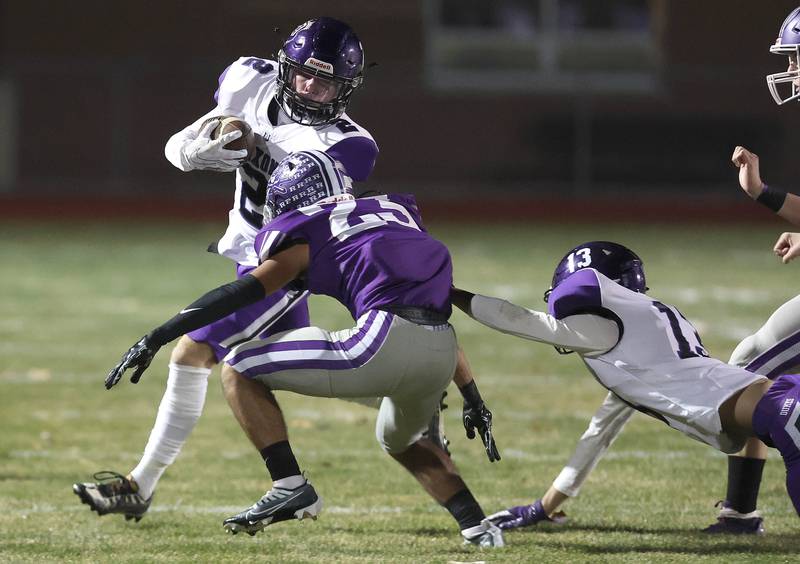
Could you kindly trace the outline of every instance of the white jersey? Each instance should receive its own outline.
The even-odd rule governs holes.
[[[676,308],[625,288],[593,269],[583,269],[570,276],[551,293],[549,300],[550,314],[530,311],[499,300],[476,295],[472,302],[473,317],[498,330],[576,350],[599,382],[621,400],[638,410],[657,418],[687,435],[728,453],[738,451],[743,442],[722,432],[718,409],[731,395],[764,377],[708,357],[694,328]]]
[[[254,57],[241,57],[226,69],[220,77],[218,90],[215,95],[217,106],[185,129],[172,136],[165,147],[165,155],[170,162],[181,170],[191,170],[182,153],[183,147],[197,136],[203,122],[210,117],[228,115],[240,117],[265,139],[266,147],[259,147],[256,156],[236,170],[236,188],[227,230],[216,246],[219,253],[243,265],[254,266],[259,263],[253,247],[255,237],[263,223],[263,212],[268,178],[281,159],[290,153],[302,150],[315,150],[326,151],[342,163],[350,176],[357,181],[365,180],[373,168],[378,151],[377,145],[369,132],[354,122],[345,114],[330,124],[315,127],[297,124],[288,118],[275,98],[278,62]]]

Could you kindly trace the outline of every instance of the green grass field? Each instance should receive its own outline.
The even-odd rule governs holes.
[[[567,504],[568,524],[506,534],[507,548],[489,551],[461,545],[456,525],[373,440],[374,412],[345,402],[280,394],[296,454],[327,505],[319,521],[283,522],[254,537],[224,535],[221,520],[255,501],[269,487],[265,469],[227,409],[214,371],[203,416],[181,456],[162,479],[150,512],[138,525],[116,516],[98,518],[72,494],[71,484],[105,468],[127,473],[139,459],[163,390],[169,349],[162,350],[137,387],[126,380],[110,392],[102,386],[106,373],[134,341],[207,289],[231,279],[232,269],[225,260],[202,252],[222,226],[188,224],[54,225],[6,222],[0,227],[0,518],[0,561],[149,561],[237,562],[246,559],[275,562],[596,562],[796,561],[799,522],[785,493],[781,459],[773,452],[767,465],[759,503],[768,527],[764,538],[710,538],[697,532],[716,518],[713,503],[724,496],[726,457],[638,413],[586,484],[581,496]],[[797,293],[798,265],[782,266],[769,251],[782,225],[720,228],[706,225],[480,226],[433,224],[430,231],[452,248],[458,286],[539,308],[556,261],[567,249],[587,239],[613,239],[631,246],[644,258],[651,294],[680,308],[697,325],[711,354],[726,359],[738,340],[755,330],[777,306]],[[457,312],[452,318],[495,420],[496,437],[504,460],[490,465],[479,442],[464,438],[457,390],[451,386],[446,423],[455,461],[487,513],[534,499],[543,493],[562,466],[605,393],[574,356],[559,357],[552,348],[495,333]],[[352,325],[346,311],[328,299],[312,300],[312,320],[323,327],[342,328]]]

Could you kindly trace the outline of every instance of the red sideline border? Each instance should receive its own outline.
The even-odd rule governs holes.
[[[428,221],[501,223],[530,221],[568,223],[593,221],[598,222],[653,223],[665,222],[694,223],[705,222],[718,223],[779,221],[776,215],[765,208],[745,199],[701,198],[678,195],[671,197],[629,197],[582,199],[553,198],[523,199],[508,197],[494,197],[490,199],[449,200],[418,198],[421,211]],[[94,197],[96,196],[41,198],[0,196],[0,220],[20,220],[103,221],[111,219],[208,221],[221,221],[230,207],[230,200],[221,198],[187,199],[170,198]]]

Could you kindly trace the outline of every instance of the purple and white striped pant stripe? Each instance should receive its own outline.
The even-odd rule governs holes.
[[[386,338],[394,316],[384,311],[373,310],[360,317],[355,331],[323,333],[330,338],[310,340],[297,338],[303,331],[282,333],[266,340],[249,342],[237,347],[226,357],[225,362],[230,365],[238,372],[251,378],[286,370],[311,369],[334,370],[348,370],[362,366],[378,352]]]
[[[783,374],[788,370],[796,366],[800,365],[800,332],[799,330],[778,342],[755,358],[744,367],[746,370],[774,379]]]

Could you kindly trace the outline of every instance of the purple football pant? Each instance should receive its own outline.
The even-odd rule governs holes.
[[[290,299],[284,290],[279,290],[256,303],[241,309],[211,324],[187,334],[193,341],[205,343],[212,347],[218,363],[227,355],[231,347],[239,343],[258,337],[265,337],[296,328],[308,327],[310,323],[307,301],[305,297],[298,302],[267,330],[263,329],[285,306]],[[238,279],[250,272],[254,267],[237,266]]]
[[[782,456],[787,470],[786,479],[787,491],[799,516],[800,513],[800,375],[785,375],[778,378],[758,403],[753,414],[753,427],[759,439],[768,445],[777,448]]]

